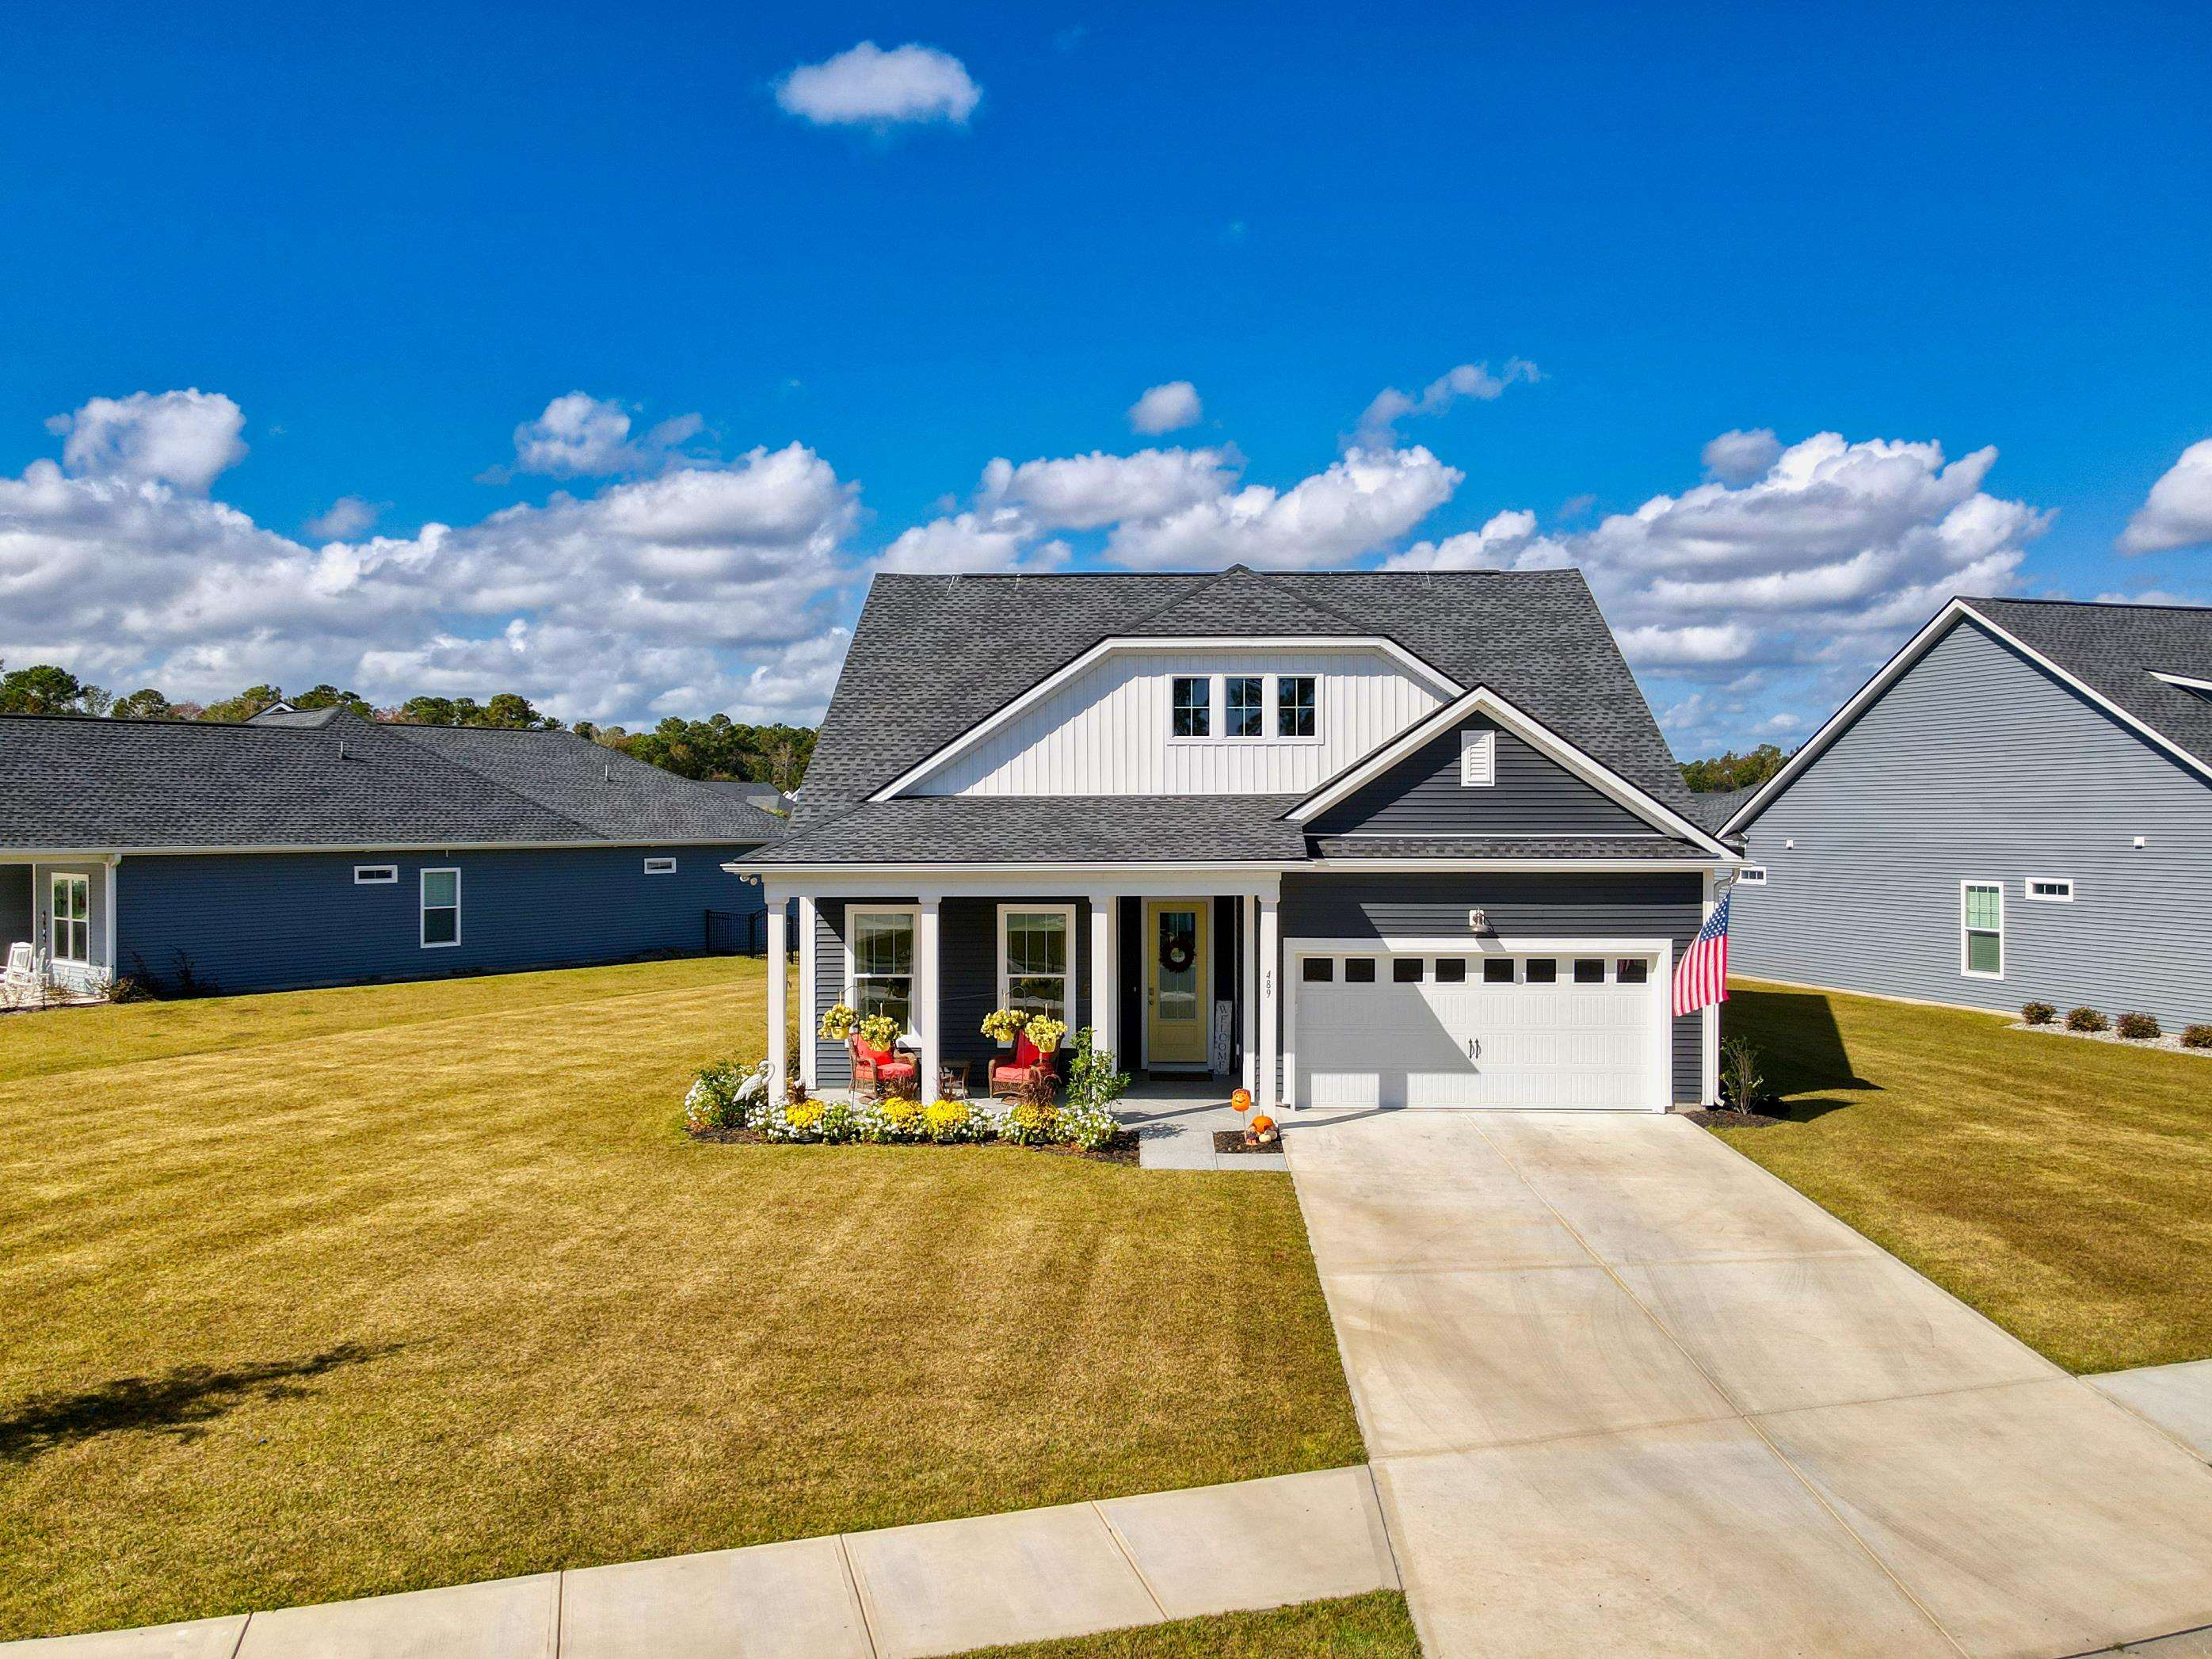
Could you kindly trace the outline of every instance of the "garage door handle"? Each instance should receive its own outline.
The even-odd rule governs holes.
[[[1480,1049],[1479,1040],[1471,1036],[1468,1040],[1468,1055],[1470,1060],[1479,1059]]]

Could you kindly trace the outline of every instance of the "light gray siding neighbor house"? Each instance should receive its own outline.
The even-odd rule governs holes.
[[[1734,810],[1724,829],[1741,839],[1746,861],[1731,902],[1731,969],[1749,976],[1994,1010],[2016,1010],[2028,1000],[2153,1013],[2167,1027],[2212,1020],[2212,610],[1963,598],[1951,602],[1769,782]]]
[[[1214,573],[875,578],[784,839],[731,866],[764,884],[770,939],[770,1057],[784,1057],[782,905],[799,902],[799,1065],[811,1087],[836,1091],[852,1080],[848,1048],[817,1036],[820,1013],[835,1003],[897,1020],[927,1080],[965,1065],[976,1087],[996,1047],[979,1029],[985,1013],[1009,1006],[1091,1027],[1127,1070],[1239,1083],[1266,1105],[1651,1109],[1713,1098],[1717,1022],[1671,1012],[1672,965],[1710,912],[1731,853],[1686,816],[1690,796],[1587,586],[1577,571],[1261,574],[1239,567]]]

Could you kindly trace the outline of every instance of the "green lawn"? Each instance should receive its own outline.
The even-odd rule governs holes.
[[[1090,1637],[990,1649],[965,1656],[963,1659],[1419,1659],[1422,1651],[1404,1599],[1398,1592],[1376,1592],[1364,1595],[1261,1612],[1191,1620]]]
[[[2063,1366],[2083,1373],[2212,1357],[2212,1061],[2187,1055],[2012,1030],[2004,1017],[1738,981],[1724,1010],[1724,1034],[1748,1036],[1760,1049],[1769,1085],[1784,1096],[1789,1123],[1721,1132],[1729,1143]]]
[[[1364,1455],[1287,1177],[1154,1172],[1011,1149],[695,1146],[678,1129],[680,1092],[699,1062],[760,1046],[762,967],[720,960],[218,1000],[61,1011],[0,1018],[0,1638],[142,1623],[1333,1466]]]

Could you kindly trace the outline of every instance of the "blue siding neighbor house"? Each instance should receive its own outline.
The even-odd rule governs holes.
[[[276,711],[242,725],[34,717],[0,718],[0,947],[27,946],[39,976],[65,989],[91,992],[123,975],[161,990],[252,991],[621,961],[706,951],[710,911],[748,919],[762,908],[762,890],[721,867],[781,834],[784,823],[738,795],[675,776],[568,733],[427,727],[374,722],[342,711]]]
[[[2000,1011],[2031,1001],[2153,1013],[2167,1029],[2212,1019],[2212,609],[1966,599],[1953,601],[1766,785],[1735,805],[1725,833],[1741,837],[1746,860],[1731,903],[1731,967],[1760,978]]]

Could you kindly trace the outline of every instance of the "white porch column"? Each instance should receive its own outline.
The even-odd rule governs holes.
[[[817,1030],[819,1020],[816,989],[816,957],[817,925],[815,902],[811,896],[801,896],[798,901],[797,925],[799,929],[798,970],[799,975],[799,1024],[798,1036],[801,1058],[801,1077],[810,1093],[818,1087]]]
[[[781,1103],[787,1088],[787,984],[786,894],[763,883],[766,908],[766,948],[768,958],[767,1058],[769,1063],[769,1098],[771,1104]]]
[[[1259,981],[1259,1026],[1255,1102],[1272,1113],[1279,1107],[1282,1093],[1278,1076],[1278,1054],[1279,1024],[1279,899],[1264,894],[1257,898],[1257,970]]]
[[[120,854],[108,856],[105,862],[102,905],[104,926],[104,962],[107,981],[112,984],[117,974],[117,878]]]
[[[919,913],[915,942],[914,1018],[920,1041],[919,1078],[920,1099],[926,1103],[936,1099],[942,1053],[939,985],[940,897],[925,894],[919,898]]]
[[[1117,1023],[1118,965],[1115,947],[1118,900],[1111,895],[1094,893],[1089,896],[1091,980],[1090,1023],[1095,1030],[1097,1045],[1118,1054],[1120,1044]]]
[[[1240,898],[1238,946],[1240,951],[1242,1086],[1258,1099],[1258,951],[1256,929],[1256,898],[1249,893]]]
[[[1720,1103],[1719,1061],[1721,1009],[1717,1002],[1701,1011],[1701,1105],[1713,1108]],[[1715,874],[1710,871],[1704,874],[1700,922],[1710,921],[1717,908],[1717,896]],[[1666,1099],[1673,1101],[1671,1049],[1672,1018],[1667,1023],[1669,1039],[1666,1057],[1669,1077]]]

